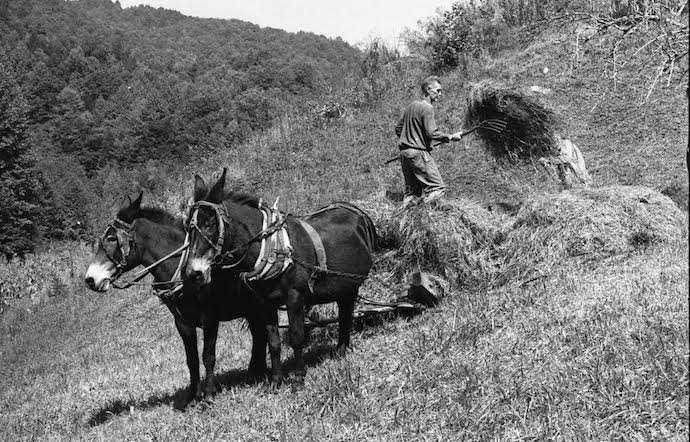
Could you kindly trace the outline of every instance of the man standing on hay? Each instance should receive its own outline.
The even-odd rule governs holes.
[[[405,197],[402,205],[406,206],[419,197],[425,202],[437,200],[444,194],[446,187],[442,179],[437,165],[430,153],[438,145],[452,141],[458,141],[462,138],[460,132],[452,134],[441,132],[438,128],[435,121],[433,104],[441,97],[442,89],[439,77],[431,76],[423,80],[421,87],[423,95],[422,99],[414,101],[408,105],[395,129],[398,141],[402,171],[405,181]]]

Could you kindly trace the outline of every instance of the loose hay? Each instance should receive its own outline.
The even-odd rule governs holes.
[[[649,188],[626,186],[613,186],[600,188],[580,189],[532,196],[524,201],[516,216],[500,215],[486,210],[477,203],[463,199],[452,199],[439,204],[423,204],[401,211],[399,206],[379,197],[356,203],[372,214],[380,235],[388,237],[393,249],[378,254],[374,278],[393,280],[402,285],[416,268],[446,280],[452,290],[463,287],[484,288],[497,287],[507,284],[520,284],[545,274],[573,260],[594,262],[616,256],[624,258],[633,253],[642,253],[657,245],[679,243],[687,238],[685,215],[669,198]]]
[[[541,104],[537,100],[515,90],[500,88],[489,82],[485,81],[475,85],[468,96],[465,123],[466,127],[472,127],[487,119],[501,119],[507,122],[506,129],[500,133],[479,129],[477,133],[487,151],[491,155],[499,162],[517,163],[555,154],[557,150],[555,135],[557,120],[555,114]]]
[[[669,198],[649,188],[632,186],[611,186],[601,188],[577,189],[556,194],[536,195],[526,200],[506,234],[506,241],[501,246],[500,254],[504,257],[502,280],[524,280],[536,275],[548,273],[552,268],[572,258],[595,261],[615,256],[623,256],[661,244],[679,242],[688,235],[685,229],[685,216]]]
[[[401,282],[406,280],[410,273],[418,269],[449,281],[454,288],[459,285],[475,283],[486,278],[494,264],[491,254],[495,243],[502,238],[502,220],[472,201],[463,199],[448,200],[441,204],[422,204],[401,210],[399,205],[394,205],[379,198],[356,203],[369,212],[378,227],[380,237],[394,250],[380,255],[377,265],[377,270],[388,273],[396,280]]]

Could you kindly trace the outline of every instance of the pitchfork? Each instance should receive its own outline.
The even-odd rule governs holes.
[[[500,119],[487,119],[482,121],[473,127],[469,130],[460,134],[461,138],[466,136],[478,130],[484,130],[492,132],[499,134],[503,132],[507,125],[507,121]],[[384,164],[387,165],[399,159],[399,155],[386,161]]]

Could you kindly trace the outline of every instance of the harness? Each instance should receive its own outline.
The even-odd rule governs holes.
[[[322,212],[343,207],[362,215],[366,215],[362,210],[349,204],[332,204],[304,217],[295,218],[311,240],[317,259],[316,265],[303,261],[294,255],[286,226],[287,216],[278,210],[276,201],[272,207],[265,206],[261,199],[258,206],[262,214],[262,229],[247,241],[231,250],[223,252],[226,228],[224,224],[232,222],[228,219],[226,208],[223,204],[217,204],[204,201],[199,201],[192,206],[190,214],[189,229],[195,229],[202,239],[214,249],[213,264],[223,270],[233,269],[239,266],[247,256],[250,247],[254,242],[261,241],[260,252],[251,270],[239,272],[240,277],[249,288],[249,282],[272,280],[281,275],[289,269],[293,263],[312,271],[308,283],[309,289],[313,292],[316,281],[322,276],[337,276],[364,282],[368,275],[355,274],[328,269],[325,248],[319,234],[307,220],[311,217]],[[197,225],[198,209],[202,206],[213,208],[220,236],[213,242]],[[239,258],[234,257],[237,252],[243,252]]]
[[[127,263],[126,258],[129,254],[131,249],[131,244],[133,243],[132,234],[133,225],[118,218],[116,218],[110,223],[109,223],[104,232],[103,237],[105,237],[110,229],[113,229],[118,242],[118,246],[121,256],[119,260],[117,260],[106,251],[104,247],[103,248],[107,258],[115,265],[119,273],[123,271]]]
[[[117,282],[127,264],[127,256],[129,256],[133,242],[132,236],[133,224],[124,221],[116,217],[106,228],[104,235],[105,236],[111,227],[115,232],[121,256],[121,260],[117,260],[112,256],[102,247],[108,259],[116,266],[117,270],[116,277],[111,283],[114,288],[119,289],[125,289],[131,287],[146,276],[150,271],[161,263],[170,258],[179,254],[180,258],[178,265],[175,272],[169,281],[157,282],[151,283],[155,294],[163,301],[170,300],[182,290],[182,282],[181,273],[187,258],[189,239],[189,235],[186,236],[183,245],[141,270],[129,281],[121,284]],[[172,285],[171,287],[164,288],[162,287]]]
[[[262,237],[260,251],[252,271],[239,273],[245,282],[265,280],[269,280],[281,275],[292,265],[292,249],[286,226],[286,217],[277,208],[277,199],[274,206],[270,208],[263,206],[260,201],[259,207],[261,211],[263,220],[262,225],[262,231],[268,231],[269,227],[274,226],[273,233]]]
[[[286,216],[278,210],[276,201],[272,207],[265,206],[260,199],[259,208],[262,215],[262,229],[255,235],[243,244],[223,253],[225,237],[225,223],[231,224],[227,214],[227,210],[224,205],[201,201],[195,203],[191,209],[190,216],[189,229],[197,232],[204,241],[212,247],[215,253],[213,259],[215,265],[224,270],[234,269],[244,262],[251,245],[255,242],[260,241],[260,252],[250,271],[239,272],[241,278],[247,283],[251,281],[269,280],[277,277],[284,273],[292,264],[292,249],[286,226]],[[214,241],[207,237],[199,227],[197,223],[198,211],[200,207],[210,207],[214,212],[218,228],[218,238]],[[241,252],[240,258],[235,257],[236,252]]]
[[[311,292],[314,293],[314,285],[318,277],[322,274],[328,274],[327,260],[323,243],[319,234],[311,225],[301,218],[296,218],[301,226],[306,232],[311,240],[317,257],[317,265],[313,266],[313,270],[308,281],[308,285]]]

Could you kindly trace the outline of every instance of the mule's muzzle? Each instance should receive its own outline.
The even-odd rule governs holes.
[[[204,260],[192,258],[186,267],[184,277],[185,281],[196,286],[201,286],[210,283],[210,263]]]
[[[115,277],[117,272],[114,266],[110,263],[91,263],[89,266],[84,277],[84,281],[87,287],[93,291],[102,292],[107,291],[110,287],[112,278]]]
[[[211,281],[211,270],[210,266],[197,260],[192,260],[185,270],[184,278],[185,282],[193,285],[197,287],[200,287],[210,283]]]
[[[85,283],[89,289],[90,288],[92,290],[96,290],[96,286],[94,278],[90,277],[86,277],[85,279]]]
[[[88,288],[94,291],[99,292],[103,292],[107,291],[110,287],[111,280],[108,278],[103,279],[98,282],[92,277],[86,277],[84,281]]]
[[[201,284],[203,281],[203,272],[200,270],[192,270],[187,272],[187,280],[193,283],[197,284]]]

